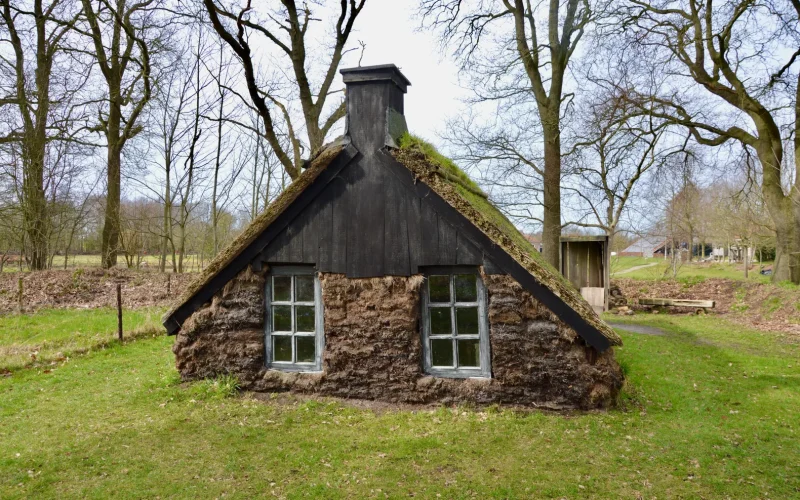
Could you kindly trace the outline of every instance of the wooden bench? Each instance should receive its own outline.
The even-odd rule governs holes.
[[[684,307],[694,308],[696,313],[701,314],[705,313],[706,309],[715,308],[715,301],[709,300],[676,299],[662,298],[640,298],[638,301],[639,305]]]

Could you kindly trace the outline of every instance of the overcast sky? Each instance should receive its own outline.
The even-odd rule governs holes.
[[[356,28],[350,38],[351,44],[357,46],[357,40],[365,42],[366,46],[362,66],[392,63],[398,66],[411,83],[405,98],[405,116],[410,132],[439,144],[435,133],[442,129],[447,118],[456,114],[464,105],[458,100],[468,95],[468,91],[458,85],[458,69],[450,57],[440,53],[438,41],[434,33],[418,31],[419,20],[415,18],[416,1],[410,0],[368,0],[356,23]],[[358,61],[357,55],[353,53],[348,62],[343,63],[343,67],[350,66],[349,61]]]

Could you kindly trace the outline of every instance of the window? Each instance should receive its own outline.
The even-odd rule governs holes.
[[[491,373],[489,352],[488,331],[486,316],[486,292],[476,270],[453,269],[445,272],[431,272],[427,277],[423,295],[423,344],[425,370],[429,373],[449,377],[489,377]]]
[[[266,353],[267,365],[273,368],[291,371],[321,371],[321,355],[324,345],[320,283],[312,267],[276,267],[271,270],[266,287],[267,306],[266,319]]]

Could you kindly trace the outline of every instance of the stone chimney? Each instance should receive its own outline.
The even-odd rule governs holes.
[[[407,129],[404,113],[404,96],[410,83],[394,64],[349,68],[340,70],[346,87],[346,135],[350,137],[353,144],[362,154],[368,155],[386,146],[397,147],[397,140]]]

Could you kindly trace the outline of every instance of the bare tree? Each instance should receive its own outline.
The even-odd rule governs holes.
[[[19,198],[22,212],[22,221],[27,240],[29,266],[34,270],[46,269],[49,261],[48,241],[50,233],[50,219],[45,182],[46,160],[48,145],[55,140],[68,140],[73,119],[69,108],[58,118],[53,115],[54,108],[60,104],[62,109],[72,101],[70,93],[75,92],[79,84],[75,87],[62,83],[59,95],[53,95],[53,69],[64,71],[58,82],[70,82],[67,69],[58,64],[57,55],[63,53],[67,36],[73,28],[80,13],[70,2],[34,0],[28,5],[8,0],[0,0],[0,32],[6,32],[0,43],[11,47],[11,57],[0,57],[0,66],[12,83],[8,88],[3,84],[3,94],[0,98],[0,110],[14,105],[19,116],[19,121],[6,120],[0,132],[0,143],[18,143],[22,165],[22,190]]]
[[[528,156],[524,160],[537,172],[541,172],[543,217],[542,232],[544,258],[558,269],[562,220],[561,211],[561,184],[562,176],[561,123],[566,101],[569,97],[564,90],[568,65],[588,25],[593,21],[595,14],[588,0],[554,0],[536,5],[527,0],[494,0],[475,2],[464,0],[419,0],[424,22],[440,31],[443,41],[454,46],[456,55],[462,58],[463,69],[482,74],[482,79],[476,87],[483,100],[497,100],[506,98],[533,99],[538,116],[543,142],[543,164],[539,165]],[[486,57],[477,57],[482,45],[487,45]]]
[[[366,0],[341,0],[339,13],[335,21],[330,56],[321,66],[322,78],[316,86],[309,70],[309,27],[316,20],[308,3],[298,6],[296,0],[281,0],[280,7],[261,13],[252,7],[252,0],[247,0],[244,6],[224,8],[218,0],[203,0],[210,22],[219,36],[235,53],[240,60],[251,105],[263,122],[262,133],[290,178],[295,179],[302,171],[303,142],[300,135],[304,126],[310,156],[320,150],[332,128],[345,114],[344,101],[331,108],[327,106],[336,74],[355,22]],[[254,36],[259,36],[290,63],[293,77],[290,81],[290,95],[296,95],[299,100],[303,119],[301,125],[292,119],[290,107],[277,84],[270,85],[260,82],[250,43]],[[282,121],[288,141],[281,141],[278,122]]]
[[[577,177],[563,188],[576,202],[570,205],[576,218],[569,224],[586,228],[600,229],[613,240],[640,184],[646,180],[650,171],[664,165],[671,156],[683,149],[683,142],[667,141],[668,122],[649,115],[641,115],[638,108],[630,105],[623,97],[612,92],[596,92],[583,102],[575,144],[566,156],[566,162],[571,164],[570,171]],[[578,207],[584,207],[585,212],[579,213]]]
[[[102,264],[104,268],[113,267],[116,263],[120,229],[121,165],[122,151],[127,141],[141,132],[142,128],[137,122],[151,96],[151,69],[149,44],[155,43],[147,38],[156,0],[144,0],[132,3],[127,0],[82,0],[86,25],[84,32],[93,45],[93,55],[107,86],[107,96],[105,104],[99,112],[99,123],[94,129],[104,134],[107,144],[107,197],[102,239]]]
[[[687,129],[698,143],[709,146],[719,146],[731,141],[756,154],[761,167],[763,197],[775,226],[777,238],[777,252],[773,279],[800,282],[800,181],[787,173],[785,144],[793,139],[795,150],[800,149],[800,84],[796,63],[800,55],[799,2],[732,0],[720,2],[689,0],[651,2],[629,0],[622,21],[629,44],[639,50],[635,55],[639,62],[650,61],[671,75],[656,95],[631,95],[633,102],[655,102],[659,106],[652,114]]]

